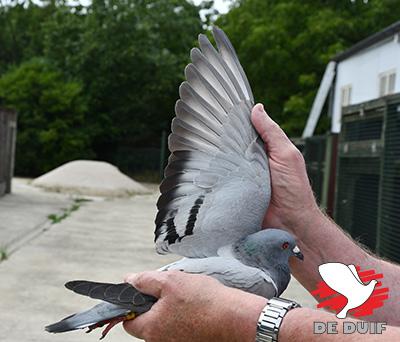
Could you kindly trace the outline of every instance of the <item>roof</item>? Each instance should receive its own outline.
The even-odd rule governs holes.
[[[380,31],[372,35],[357,43],[348,49],[338,54],[331,59],[334,61],[339,62],[375,44],[395,34],[400,32],[400,21],[398,21]]]

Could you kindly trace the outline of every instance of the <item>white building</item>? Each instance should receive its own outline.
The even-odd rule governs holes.
[[[304,138],[312,136],[324,105],[330,94],[331,98],[329,110],[332,120],[331,125],[331,133],[340,133],[342,107],[360,103],[379,98],[394,93],[400,92],[400,20],[385,29],[367,38],[334,57],[327,67],[303,133]]]

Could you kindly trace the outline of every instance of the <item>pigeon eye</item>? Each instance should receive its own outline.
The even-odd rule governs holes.
[[[282,244],[282,249],[287,249],[289,247],[289,243],[287,242],[286,242]]]

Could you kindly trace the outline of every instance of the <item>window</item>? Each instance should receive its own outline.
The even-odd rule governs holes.
[[[341,88],[341,105],[342,107],[350,105],[351,101],[351,95],[352,89],[351,85],[346,85]]]
[[[379,75],[379,95],[380,97],[394,93],[395,89],[395,87],[396,75],[395,70],[389,70],[391,71],[384,72]]]

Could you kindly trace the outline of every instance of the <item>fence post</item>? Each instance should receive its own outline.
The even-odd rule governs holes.
[[[6,184],[6,193],[11,193],[11,187],[13,175],[14,175],[15,157],[16,138],[17,132],[17,113],[13,111],[9,111],[8,130],[7,129],[8,136],[8,147],[6,151],[8,155],[7,154],[7,159],[9,163],[6,176],[8,180]]]
[[[11,192],[11,185],[14,169],[14,163],[16,135],[17,117],[17,113],[13,111],[4,109],[0,109],[0,196]]]

